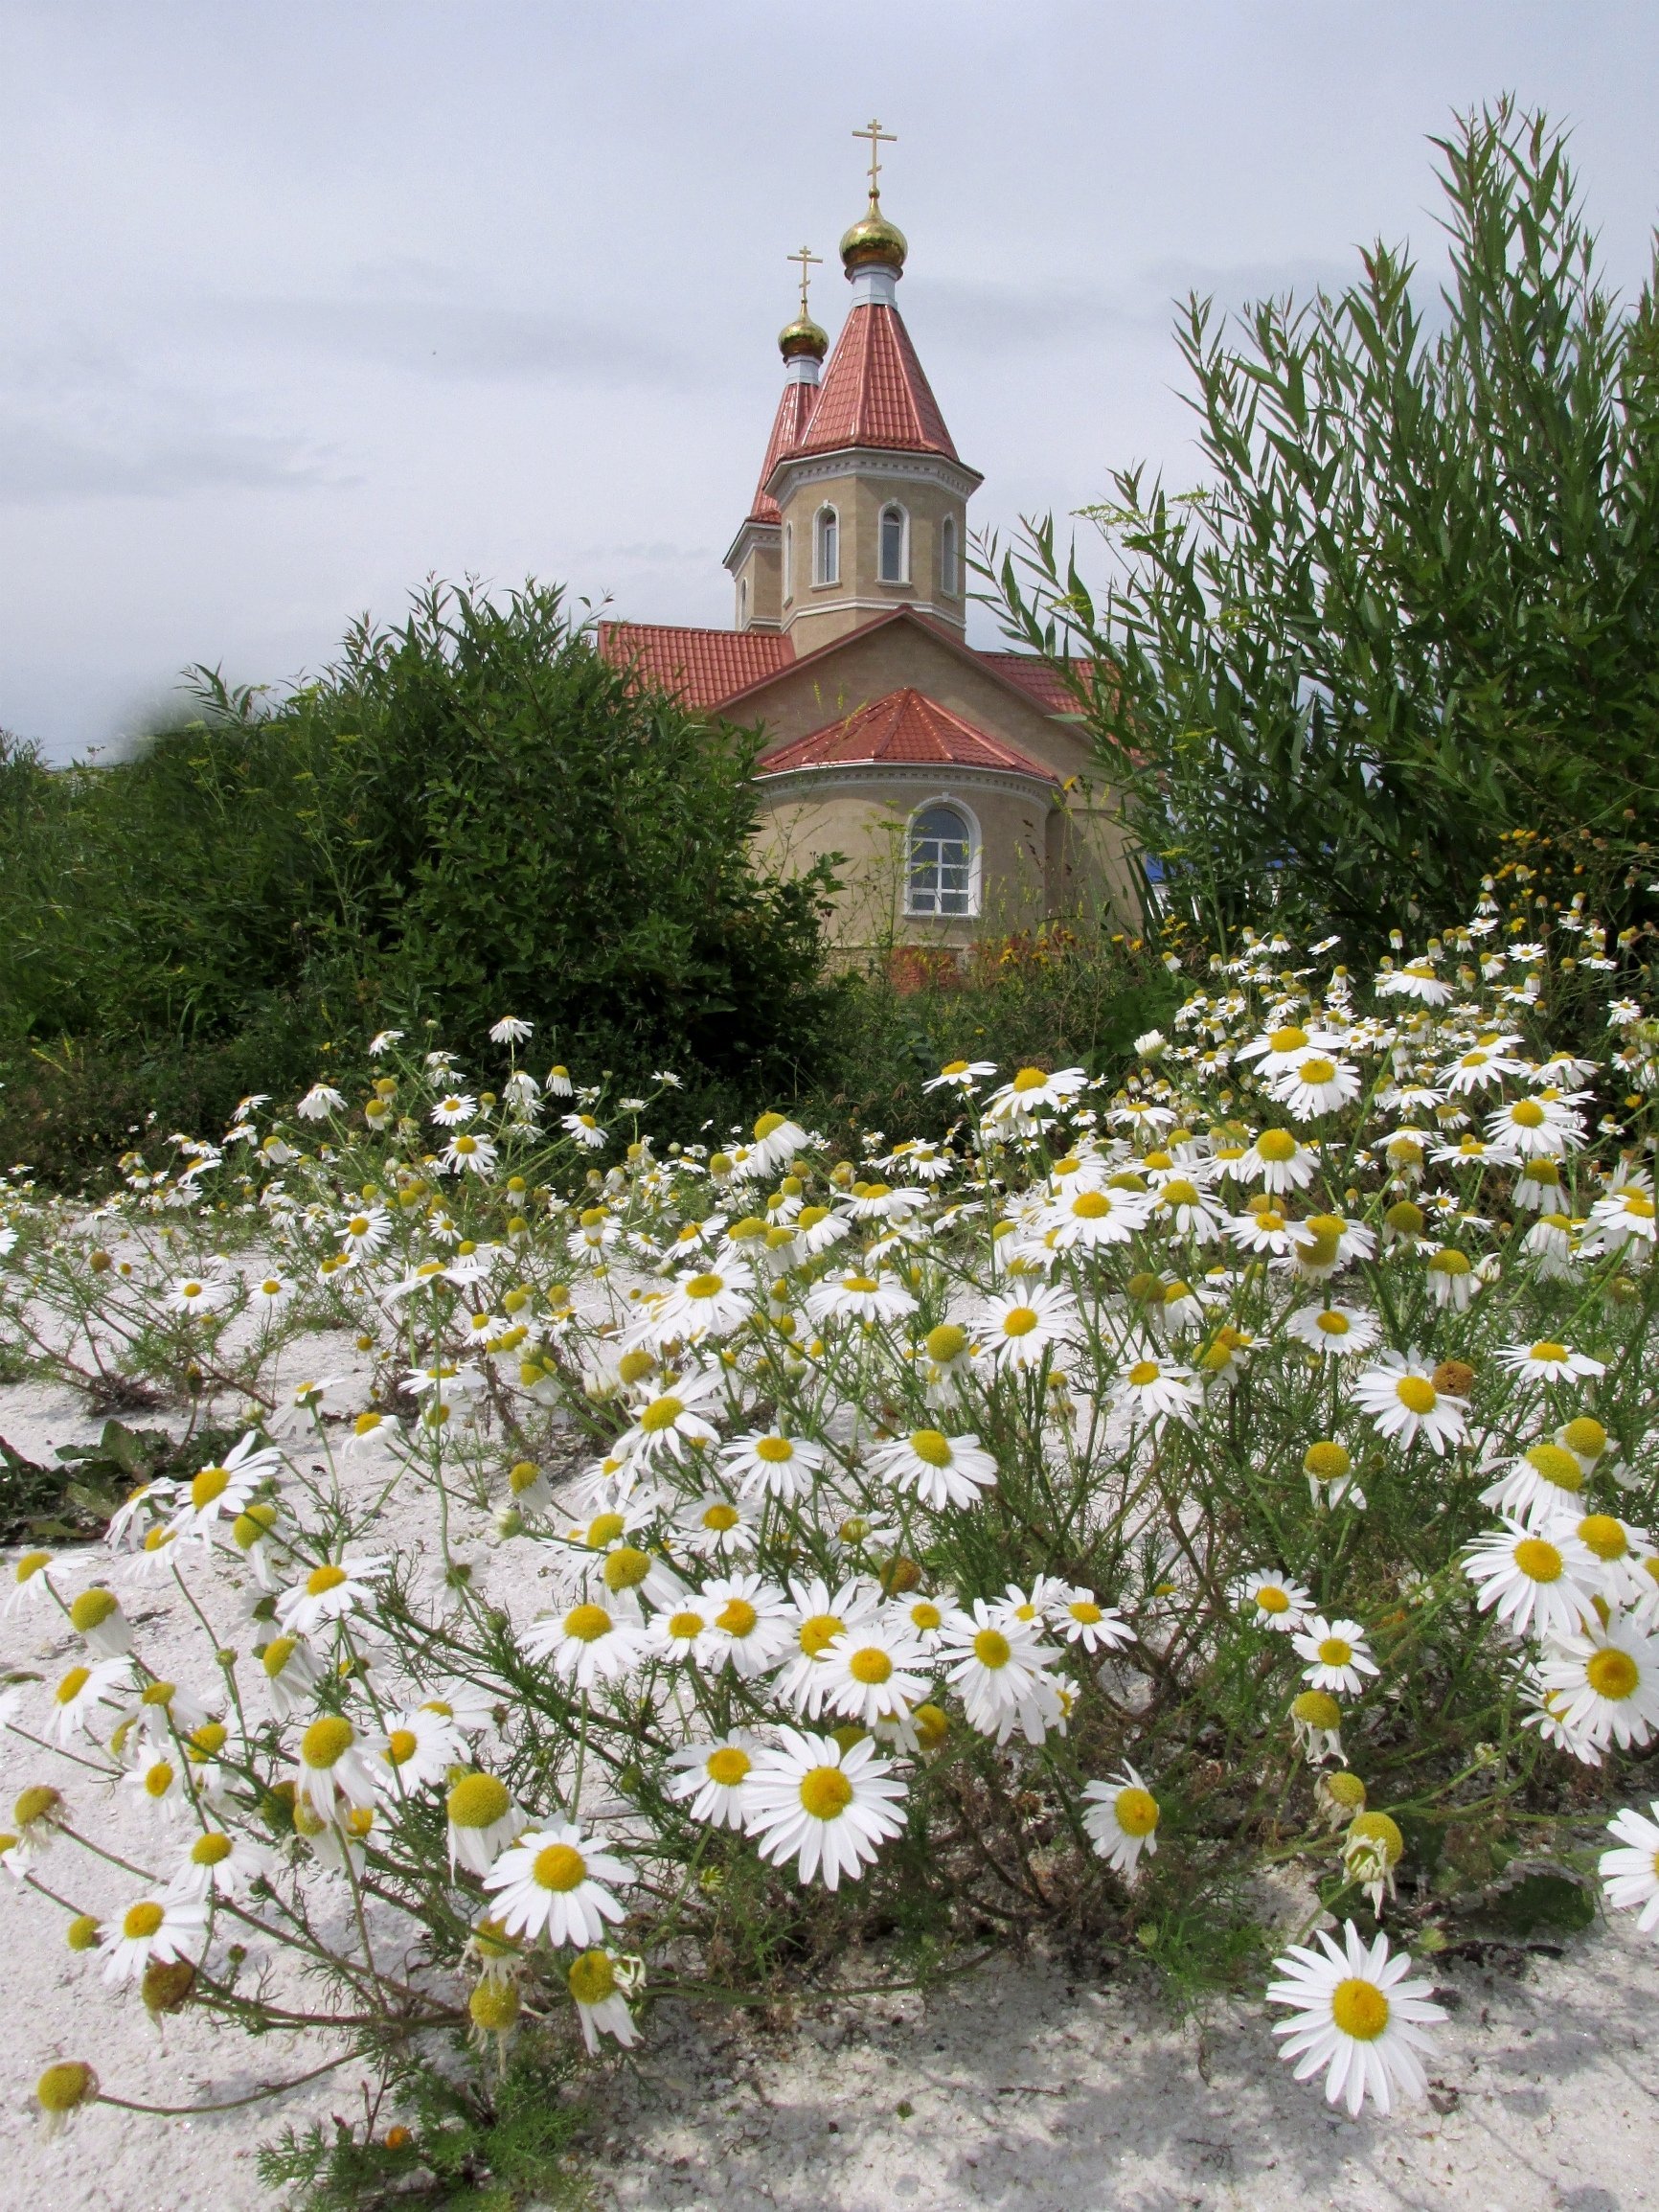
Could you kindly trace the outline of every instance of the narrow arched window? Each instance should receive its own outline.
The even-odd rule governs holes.
[[[955,807],[934,803],[915,814],[909,828],[907,861],[906,910],[914,916],[968,916],[972,911],[973,835],[967,820]]]
[[[749,588],[747,577],[739,580],[739,627],[747,624]]]
[[[903,583],[907,578],[907,524],[904,511],[897,505],[890,505],[881,512],[879,535],[878,578],[884,583]]]
[[[954,516],[946,515],[943,522],[941,537],[941,587],[945,594],[955,595],[958,591],[957,526]]]
[[[836,583],[839,580],[839,529],[837,512],[831,507],[826,507],[820,511],[817,520],[815,559],[815,582],[821,584]]]
[[[792,601],[793,569],[792,524],[785,521],[783,532],[783,595],[785,604]]]

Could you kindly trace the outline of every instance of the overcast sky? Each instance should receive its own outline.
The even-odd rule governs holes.
[[[1170,298],[1195,285],[1228,301],[1341,279],[1376,234],[1436,258],[1430,135],[1458,108],[1511,89],[1565,121],[1613,279],[1640,283],[1659,205],[1659,9],[1609,1],[1025,0],[0,0],[0,721],[66,759],[135,726],[193,660],[279,685],[324,662],[353,614],[392,616],[424,575],[555,579],[636,619],[727,623],[731,591],[719,559],[747,505],[780,380],[774,337],[792,302],[786,255],[805,240],[827,257],[813,307],[833,335],[846,309],[834,241],[861,208],[861,149],[848,134],[875,112],[899,139],[886,153],[883,204],[912,243],[900,302],[961,452],[988,478],[970,512],[980,526],[1100,496],[1108,467],[1141,457],[1188,481],[1194,467],[1169,332]]]

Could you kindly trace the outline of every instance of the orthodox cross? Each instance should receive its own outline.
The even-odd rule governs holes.
[[[870,143],[870,191],[872,202],[879,200],[878,178],[881,165],[877,154],[880,143],[897,143],[897,136],[883,131],[877,120],[873,119],[863,129],[851,133],[855,137],[868,139]]]
[[[807,301],[810,265],[821,265],[823,258],[812,254],[805,244],[798,252],[785,258],[793,263],[798,262],[800,266],[800,298],[801,317],[803,321],[807,320],[808,308]]]

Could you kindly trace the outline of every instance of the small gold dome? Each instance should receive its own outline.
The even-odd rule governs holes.
[[[866,215],[847,231],[840,242],[840,255],[849,278],[863,266],[885,266],[900,274],[907,253],[907,242],[901,231],[882,215],[877,198],[873,194]]]
[[[807,315],[802,315],[784,328],[779,336],[780,351],[785,360],[807,356],[822,361],[829,350],[829,338],[827,332]]]

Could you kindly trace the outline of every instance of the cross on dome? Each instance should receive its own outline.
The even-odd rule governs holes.
[[[864,138],[870,141],[870,196],[873,207],[879,202],[879,173],[881,165],[878,156],[879,145],[883,143],[898,143],[897,135],[883,131],[878,120],[873,119],[866,126],[852,133],[855,138]]]

